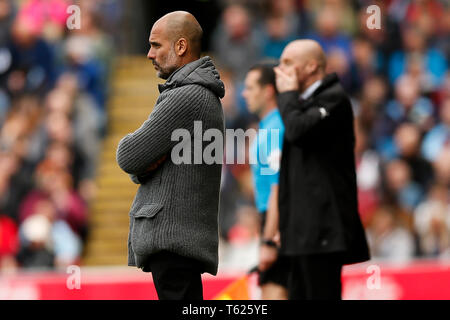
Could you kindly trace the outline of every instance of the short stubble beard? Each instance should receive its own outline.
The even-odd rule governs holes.
[[[153,60],[153,64],[157,66],[159,69],[157,73],[157,76],[162,79],[165,80],[167,80],[171,75],[174,71],[178,69],[178,66],[176,65],[172,65],[168,66],[165,68],[163,68],[158,64],[154,61]],[[170,62],[176,60],[176,55],[172,47],[172,50],[170,50],[168,55],[166,59],[166,61]]]

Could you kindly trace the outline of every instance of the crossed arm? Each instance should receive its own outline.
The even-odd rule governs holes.
[[[153,173],[153,171],[154,171],[159,168],[160,165],[167,159],[167,155],[165,155],[160,159],[155,162],[156,163],[151,164],[147,170],[141,175],[129,174],[131,180],[136,184],[141,184],[145,181],[147,177]]]
[[[127,135],[119,142],[116,155],[117,161],[122,170],[129,174],[134,183],[139,183],[139,177],[144,177],[159,167],[166,159],[170,151],[177,142],[171,140],[172,133],[177,129],[182,128],[192,129],[193,125],[193,121],[198,103],[201,99],[201,92],[196,90],[176,90],[175,88],[173,93],[164,98],[161,102],[157,104],[147,120],[143,123],[141,127],[134,132]]]

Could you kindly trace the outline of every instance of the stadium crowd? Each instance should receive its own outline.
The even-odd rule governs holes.
[[[211,38],[209,51],[220,69],[227,93],[222,101],[228,129],[255,128],[259,120],[247,110],[242,94],[245,74],[252,65],[264,59],[278,59],[286,44],[297,38],[313,38],[322,45],[328,56],[327,72],[337,72],[354,105],[359,209],[368,236],[373,258],[404,261],[417,257],[450,257],[450,71],[450,4],[444,0],[318,0],[222,0],[223,11]],[[118,15],[100,14],[121,1],[89,0],[76,1],[83,13],[81,29],[68,31],[66,25],[68,0],[0,0],[0,270],[17,266],[25,268],[65,266],[79,262],[88,231],[87,206],[95,195],[94,178],[99,147],[106,128],[105,102],[108,92],[107,83],[114,51],[111,26],[118,26]],[[248,165],[227,164],[223,167],[220,215],[220,229],[223,242],[230,249],[224,257],[236,268],[250,263],[248,252],[257,252],[259,217],[254,205],[251,173]],[[381,29],[368,29],[366,7],[375,4],[381,8]]]
[[[83,13],[80,29],[69,30],[66,23],[69,16],[67,9],[73,2],[64,0],[28,0],[24,1],[0,0],[0,269],[29,268],[54,268],[79,263],[88,231],[87,216],[87,206],[95,195],[94,177],[100,142],[105,133],[105,98],[107,94],[107,81],[113,54],[113,40],[104,30],[104,16],[99,13],[109,1],[77,1]]]

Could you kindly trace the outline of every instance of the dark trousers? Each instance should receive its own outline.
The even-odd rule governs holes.
[[[164,251],[151,255],[148,264],[149,268],[152,273],[153,280],[158,296],[159,300],[203,300],[203,290],[201,276],[201,268],[200,264],[197,260],[185,257],[167,251]]]
[[[291,271],[288,291],[290,300],[341,300],[341,276],[342,264],[337,254],[321,254],[294,256],[291,261]]]

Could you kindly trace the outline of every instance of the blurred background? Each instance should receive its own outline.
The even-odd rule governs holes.
[[[328,57],[328,72],[337,72],[351,98],[355,116],[357,176],[360,214],[367,233],[374,263],[397,263],[407,267],[419,261],[450,261],[450,41],[450,3],[446,0],[318,0],[217,0],[168,1],[122,0],[0,0],[0,278],[30,271],[61,271],[72,265],[87,267],[126,266],[128,211],[137,188],[118,167],[115,161],[115,152],[118,142],[124,135],[137,129],[150,113],[158,95],[156,84],[160,83],[147,57],[149,32],[153,23],[165,13],[176,10],[188,10],[196,16],[205,31],[203,51],[214,59],[226,88],[226,96],[222,99],[227,128],[256,128],[259,120],[249,113],[241,95],[246,70],[261,59],[278,59],[285,45],[294,39],[309,38],[317,40],[324,48]],[[257,263],[260,219],[254,205],[251,173],[248,165],[223,165],[220,216],[220,258],[219,273],[243,273]],[[74,3],[80,7],[81,29],[69,30],[66,24],[68,18],[67,7]],[[367,7],[374,4],[381,8],[381,29],[369,29]]]

